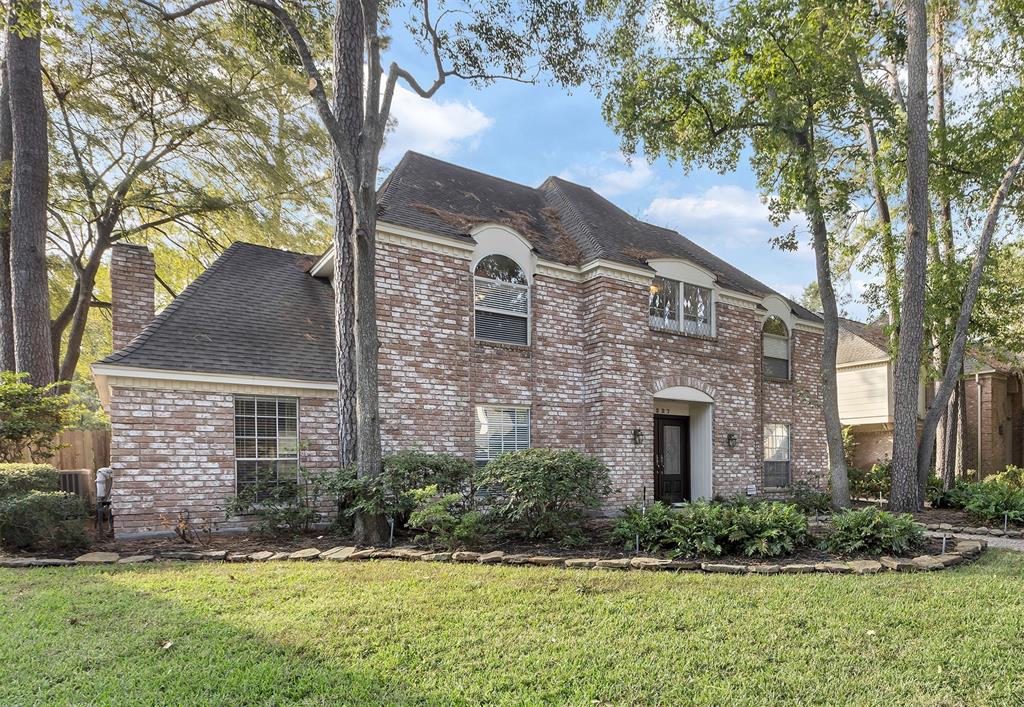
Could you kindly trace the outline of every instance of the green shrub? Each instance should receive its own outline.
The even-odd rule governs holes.
[[[578,531],[578,524],[588,510],[599,508],[603,499],[611,490],[607,468],[595,458],[576,451],[538,448],[502,454],[484,467],[481,478],[481,486],[496,499],[495,514],[507,523],[510,529],[528,538],[551,537],[567,540]]]
[[[1024,490],[1015,490],[1008,484],[990,479],[982,482],[969,484],[962,489],[963,499],[963,508],[972,515],[988,523],[1001,524],[1005,515],[1011,523],[1024,523]]]
[[[986,481],[996,482],[1004,485],[1010,489],[1016,491],[1020,491],[1024,490],[1024,468],[1022,468],[1010,465],[1002,472],[993,476],[989,477]]]
[[[417,536],[417,542],[430,541],[438,542],[451,549],[463,545],[477,545],[488,531],[488,523],[485,515],[467,506],[465,496],[461,494],[441,494],[436,484],[415,491],[416,506],[410,515],[407,525],[413,529],[425,531],[425,535]]]
[[[789,501],[796,506],[800,511],[806,515],[821,515],[830,512],[831,508],[831,499],[830,495],[806,484],[798,483],[793,488]]]
[[[35,464],[6,463],[0,465],[0,499],[15,495],[21,495],[34,491],[55,492],[60,490],[60,479],[59,472],[52,466],[45,464]]]
[[[0,377],[0,461],[13,463],[21,460],[26,449],[32,462],[41,462],[53,456],[57,448],[55,441],[60,432],[68,426],[78,414],[80,407],[75,405],[69,395],[56,393],[57,383],[39,388],[26,382],[27,373],[1,372]]]
[[[734,505],[715,503],[697,502],[685,506],[673,514],[672,524],[667,537],[675,555],[703,555],[742,554],[748,556],[772,557],[790,553],[806,541],[808,524],[806,516],[793,504],[774,502],[760,502],[749,505]]]
[[[925,540],[924,531],[914,520],[911,514],[895,514],[879,510],[873,506],[858,510],[845,510],[833,515],[831,522],[832,531],[824,543],[831,552],[845,555],[863,553],[877,554],[881,553],[902,554],[922,545]]]
[[[612,532],[612,539],[628,549],[635,549],[639,535],[640,550],[647,552],[656,552],[664,548],[668,541],[668,533],[672,525],[673,513],[669,506],[661,502],[656,502],[645,510],[639,506],[626,507],[616,522]]]
[[[77,496],[60,492],[31,491],[24,494],[9,496],[0,500],[0,546],[15,550],[53,550],[86,546],[87,541],[83,523],[85,508],[83,501]]]
[[[289,482],[257,477],[256,483],[246,485],[228,504],[225,517],[248,516],[253,517],[257,520],[252,527],[253,532],[278,537],[288,537],[307,532],[321,516],[319,509],[320,487],[305,469],[299,468],[297,480]]]
[[[880,496],[888,497],[891,487],[891,480],[890,465],[887,463],[875,464],[868,470],[852,468],[848,470],[849,485],[851,496],[855,498],[876,498]]]

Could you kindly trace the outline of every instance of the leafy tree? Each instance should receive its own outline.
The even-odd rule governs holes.
[[[0,462],[11,463],[21,461],[26,452],[33,462],[42,462],[55,454],[55,439],[74,417],[76,412],[69,396],[56,394],[52,383],[45,386],[34,386],[28,380],[27,374],[18,374],[11,372],[0,372]]]
[[[330,138],[334,168],[334,229],[336,319],[342,465],[348,465],[354,452],[359,477],[378,476],[381,466],[377,360],[378,348],[375,283],[377,198],[376,185],[380,151],[391,114],[391,103],[399,81],[423,98],[431,98],[451,78],[485,84],[497,79],[532,80],[545,68],[559,83],[574,84],[583,81],[585,65],[581,58],[587,43],[583,11],[574,0],[527,0],[492,3],[451,3],[434,8],[427,0],[398,4],[367,0],[336,0],[331,33],[333,93],[318,62],[316,39],[302,30],[303,15],[273,0],[242,0],[246,5],[269,13],[287,36],[302,67],[315,108]],[[433,65],[432,75],[424,81],[396,62],[383,64],[384,32],[400,24],[413,35]],[[381,542],[388,528],[382,515],[363,514],[356,519],[357,536],[368,542]],[[182,18],[219,1],[205,0],[170,12],[151,0],[140,0],[167,20]],[[354,426],[350,401],[355,398]]]
[[[642,148],[651,157],[662,155],[689,165],[704,165],[723,171],[734,169],[746,149],[762,190],[771,197],[772,214],[781,222],[793,211],[805,214],[815,252],[818,288],[824,320],[821,374],[834,506],[847,506],[849,498],[838,408],[835,363],[838,334],[838,309],[833,279],[832,246],[854,218],[850,197],[856,187],[847,168],[851,153],[859,148],[858,124],[850,119],[860,104],[885,114],[893,109],[887,96],[860,81],[860,60],[875,53],[872,41],[891,21],[869,2],[834,3],[810,1],[754,0],[726,3],[685,0],[648,5],[634,0],[610,0],[602,6],[608,29],[604,46],[611,72],[604,87],[606,117],[623,139],[624,148],[632,152]]]

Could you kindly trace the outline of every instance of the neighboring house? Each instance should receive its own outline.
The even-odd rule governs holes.
[[[610,467],[614,489],[606,510],[654,498],[674,502],[723,494],[784,495],[798,482],[822,485],[828,469],[821,404],[821,324],[819,318],[675,232],[639,221],[588,188],[552,177],[535,189],[409,152],[381,187],[378,229],[377,305],[380,341],[380,413],[385,451],[412,447],[464,456],[482,464],[505,451],[544,446],[576,448],[594,454]],[[294,480],[298,465],[313,470],[335,466],[337,445],[332,276],[333,252],[317,258],[237,242],[153,321],[153,259],[143,247],[118,246],[112,260],[115,353],[92,367],[113,427],[114,513],[119,533],[164,531],[168,518],[187,508],[193,518],[223,521],[225,503],[260,470]]]
[[[879,323],[868,324],[841,318],[837,363],[837,375],[840,418],[844,426],[849,426],[855,440],[854,467],[863,468],[891,459],[893,414],[892,367],[885,328]],[[965,362],[964,386],[966,405],[963,432],[963,471],[981,469],[983,475],[1003,470],[1007,464],[1021,464],[1024,459],[1024,406],[1020,373],[1015,368],[973,351]],[[918,412],[922,420],[933,394],[933,386],[922,381]]]

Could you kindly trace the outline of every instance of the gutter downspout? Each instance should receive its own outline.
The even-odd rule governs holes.
[[[982,388],[980,378],[980,374],[976,372],[975,377],[977,400],[977,423],[976,427],[977,443],[977,459],[976,480],[980,481],[982,476]]]

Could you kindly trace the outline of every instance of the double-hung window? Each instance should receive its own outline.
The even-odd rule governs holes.
[[[258,396],[236,396],[234,400],[235,438],[236,493],[255,492],[258,498],[264,498],[275,488],[286,484],[295,487],[298,481],[298,399]]]
[[[770,316],[766,320],[762,330],[763,356],[763,370],[766,377],[779,380],[788,380],[790,376],[790,344],[788,328],[780,318],[775,316]]]
[[[710,288],[660,277],[656,277],[650,289],[649,310],[650,324],[653,328],[679,331],[685,334],[701,336],[713,336],[713,321],[712,292]]]
[[[774,423],[764,425],[764,486],[776,488],[789,487],[791,482],[791,443],[790,426],[786,424]]]
[[[474,272],[475,339],[521,345],[529,345],[529,319],[530,309],[529,282],[523,269],[510,257],[494,254],[481,259]]]
[[[475,410],[476,416],[475,459],[476,464],[481,466],[504,453],[514,451],[524,450],[530,448],[530,412],[529,408],[494,406],[477,406]]]

